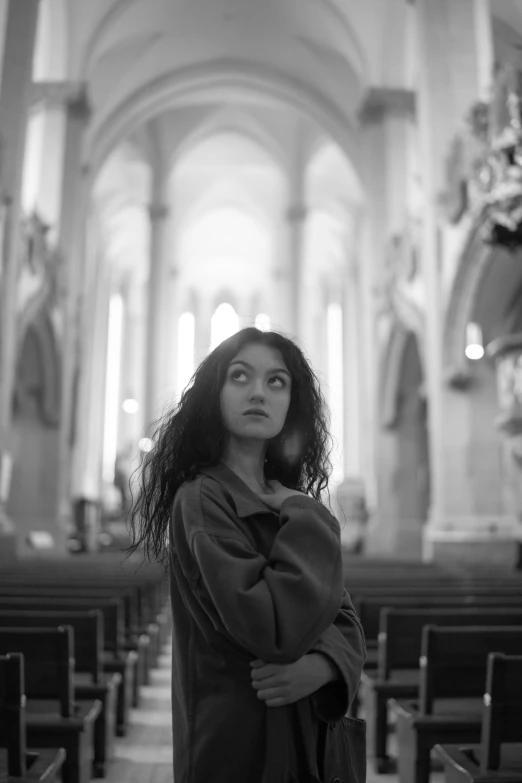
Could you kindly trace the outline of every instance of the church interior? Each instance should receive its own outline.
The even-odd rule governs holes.
[[[178,401],[201,361],[225,339],[247,325],[280,332],[297,341],[317,374],[329,408],[332,441],[330,497],[340,529],[346,587],[365,631],[367,654],[362,680],[346,718],[366,721],[367,783],[522,783],[522,550],[522,0],[0,0],[0,779],[8,781],[164,783],[172,780],[170,689],[172,620],[167,578],[160,564],[125,556],[133,481],[143,456],[154,448],[153,426]],[[349,774],[326,783],[361,783]]]

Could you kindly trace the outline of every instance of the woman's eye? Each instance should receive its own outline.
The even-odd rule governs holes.
[[[284,387],[286,384],[286,382],[282,377],[278,376],[275,376],[269,380],[272,381],[277,381],[279,386]]]
[[[235,380],[239,380],[239,376],[243,376],[246,377],[246,375],[244,371],[236,370],[237,371],[233,371],[231,375],[231,378]]]

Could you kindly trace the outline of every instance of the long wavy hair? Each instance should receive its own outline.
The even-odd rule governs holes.
[[[331,449],[328,410],[317,378],[300,348],[290,339],[276,331],[263,332],[252,326],[241,330],[221,343],[200,364],[174,408],[154,424],[153,446],[150,452],[142,453],[141,462],[134,474],[138,491],[136,498],[131,485],[132,506],[129,516],[131,543],[127,551],[129,555],[142,547],[146,559],[167,563],[168,549],[166,544],[174,497],[181,484],[196,477],[203,467],[217,466],[220,462],[229,436],[222,418],[220,396],[230,363],[242,348],[250,344],[262,344],[280,352],[291,375],[291,397],[284,425],[280,433],[268,442],[265,457],[265,480],[279,480],[284,486],[305,492],[318,500],[327,487],[331,469],[329,456]]]

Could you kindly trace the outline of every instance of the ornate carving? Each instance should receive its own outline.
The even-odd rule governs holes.
[[[468,207],[467,173],[465,164],[464,145],[464,141],[460,135],[456,135],[452,141],[445,162],[445,190],[439,200],[446,218],[450,223],[455,224],[459,222]]]

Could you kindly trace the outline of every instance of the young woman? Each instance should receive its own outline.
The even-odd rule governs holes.
[[[339,524],[319,499],[327,487],[329,471],[325,406],[318,382],[299,347],[279,333],[246,328],[221,343],[200,365],[174,412],[163,420],[157,432],[153,450],[144,457],[139,494],[132,512],[133,548],[144,547],[146,555],[169,563],[173,624],[172,701],[175,783],[279,783],[309,779],[307,765],[296,744],[295,709],[298,704],[310,712],[310,732],[305,741],[316,750],[320,723],[342,719],[356,693],[365,656],[364,636],[343,582]]]

